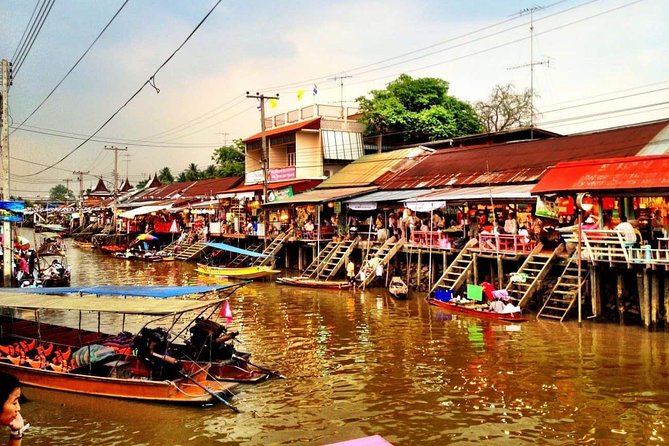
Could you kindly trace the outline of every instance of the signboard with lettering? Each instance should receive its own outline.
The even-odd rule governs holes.
[[[295,179],[296,177],[296,166],[287,166],[289,167],[275,168],[270,169],[269,174],[269,181],[281,181]]]
[[[270,190],[268,193],[268,202],[272,202],[285,198],[294,196],[292,186],[282,189]]]

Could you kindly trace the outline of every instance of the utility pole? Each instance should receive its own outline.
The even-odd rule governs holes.
[[[64,178],[66,179],[61,180],[66,182],[66,204],[69,204],[69,193],[70,195],[69,182],[72,180],[69,178]]]
[[[220,132],[219,134],[223,136],[223,146],[227,146],[228,145],[227,140],[228,140],[228,136],[230,136],[230,133],[226,132]]]
[[[9,113],[8,96],[9,86],[11,82],[9,62],[4,58],[1,63],[2,86],[1,94],[2,98],[0,134],[0,154],[1,158],[0,169],[0,177],[2,181],[2,189],[1,200],[10,200],[9,140]],[[4,221],[2,226],[3,230],[3,279],[4,287],[12,287],[13,240],[10,222]]]
[[[84,172],[80,171],[74,171],[72,174],[77,175],[77,179],[79,182],[79,219],[80,223],[79,227],[83,227],[84,223],[83,206],[83,195],[84,191],[83,180],[83,176],[89,173],[88,171]]]
[[[268,197],[268,181],[269,159],[266,135],[265,110],[265,101],[268,99],[279,99],[279,95],[278,93],[274,96],[266,96],[257,92],[255,95],[251,95],[247,90],[246,95],[247,98],[252,98],[259,99],[260,103],[261,127],[261,146],[262,156],[261,158],[263,174],[263,205],[267,203]],[[267,236],[269,232],[269,217],[267,208],[265,205],[263,212],[263,226],[265,231],[264,242],[266,248],[267,243]]]
[[[130,177],[129,176],[129,163],[131,157],[133,157],[129,154],[123,154],[122,156],[125,158],[126,162],[126,178]]]
[[[330,79],[336,80],[335,81],[339,80],[340,82],[340,99],[341,113],[341,117],[345,122],[345,127],[347,123],[347,113],[345,113],[344,108],[344,79],[351,78],[353,77],[350,75],[339,75],[341,76],[336,76]]]
[[[112,226],[116,233],[116,219],[117,209],[118,187],[118,182],[119,178],[118,171],[118,151],[127,151],[127,147],[121,148],[114,146],[106,146],[105,144],[104,149],[106,150],[110,150],[114,151],[114,173],[113,171],[114,179],[113,201],[112,212],[113,210],[112,220]]]

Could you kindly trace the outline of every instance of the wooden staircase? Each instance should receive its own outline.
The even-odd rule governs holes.
[[[437,288],[450,289],[454,292],[462,286],[467,278],[467,273],[471,272],[474,262],[474,256],[471,250],[472,246],[476,245],[477,241],[474,239],[467,242],[456,258],[451,263],[441,276],[435,283],[430,291],[430,293],[434,292]]]
[[[307,278],[313,278],[315,277],[320,265],[325,262],[334,251],[338,244],[338,242],[330,241],[318,254],[313,260],[310,264],[302,273],[300,277]]]
[[[351,253],[357,244],[357,239],[353,240],[348,240],[338,243],[336,247],[323,266],[316,271],[317,279],[322,277],[326,280],[329,280],[333,278],[344,264],[345,261]]]
[[[399,250],[403,247],[406,242],[406,238],[402,238],[394,242],[387,241],[376,251],[375,256],[378,255],[380,259],[380,264],[386,268],[389,262]],[[366,274],[364,279],[360,285],[363,289],[372,282],[375,278],[375,271],[372,271],[368,274]],[[364,261],[363,266],[364,268]]]
[[[173,254],[175,250],[175,249],[178,245],[178,241],[173,241],[173,242],[163,248],[162,251],[166,253]]]
[[[241,266],[252,257],[246,254],[239,254],[233,258],[229,264],[229,266],[233,267],[237,267]],[[263,242],[255,242],[246,248],[248,251],[258,252],[262,251],[263,246]]]
[[[538,312],[537,317],[542,317],[556,319],[562,322],[572,308],[578,297],[579,282],[578,273],[578,262],[576,253],[569,258],[562,273],[540,311]],[[588,268],[583,268],[580,286],[583,286],[587,281],[589,273]]]
[[[551,264],[555,258],[564,248],[560,244],[552,253],[542,253],[543,244],[538,244],[532,251],[524,262],[517,271],[517,275],[524,275],[526,279],[524,282],[518,281],[510,281],[505,288],[510,298],[514,304],[523,307],[537,290],[541,281],[546,275],[550,269]]]
[[[288,238],[290,233],[281,232],[276,236],[268,246],[264,249],[263,253],[267,257],[259,257],[255,258],[251,265],[254,266],[266,266],[271,265],[274,260],[274,258],[282,248],[284,243]]]
[[[207,248],[206,244],[203,242],[198,241],[198,242],[192,244],[187,247],[183,245],[184,249],[175,255],[175,259],[182,260],[189,260],[198,255],[205,249]]]

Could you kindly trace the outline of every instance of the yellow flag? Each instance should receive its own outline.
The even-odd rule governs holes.
[[[276,108],[278,104],[278,101],[275,99],[269,99],[269,104],[272,109]]]
[[[298,89],[297,94],[297,100],[300,101],[301,101],[303,96],[305,92],[305,90],[303,89]]]

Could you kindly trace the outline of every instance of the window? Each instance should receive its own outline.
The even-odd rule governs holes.
[[[286,149],[287,155],[287,160],[288,166],[296,166],[296,147],[295,143],[292,143],[287,145]]]
[[[364,147],[361,133],[353,132],[347,132],[328,130],[323,130],[322,135],[324,158],[338,160],[354,160],[364,155]]]

